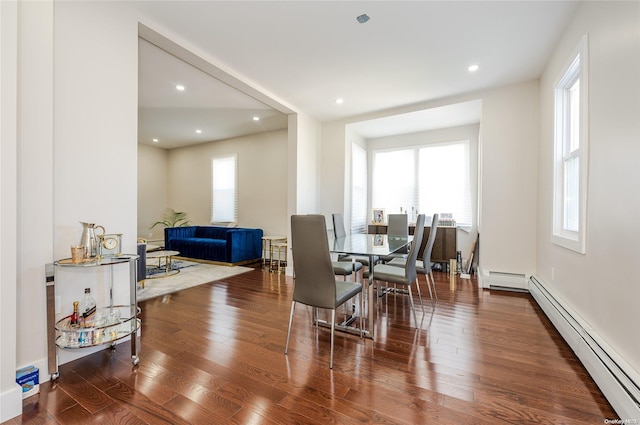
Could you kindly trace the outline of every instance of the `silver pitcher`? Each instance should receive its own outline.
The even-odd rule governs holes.
[[[102,236],[105,232],[105,227],[98,225],[96,226],[94,223],[80,222],[83,226],[83,230],[80,243],[84,248],[84,258],[91,258],[96,257],[97,253],[97,242],[96,229],[102,229]]]

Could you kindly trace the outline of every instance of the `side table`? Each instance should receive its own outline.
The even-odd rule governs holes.
[[[164,258],[164,274],[154,275],[147,275],[147,279],[161,278],[171,276],[179,273],[181,271],[178,269],[173,269],[172,257],[181,254],[177,251],[167,250],[161,250],[159,251],[155,251],[147,252],[146,255],[147,260],[152,259],[158,259],[158,269],[163,269],[162,262]]]
[[[262,255],[262,262],[263,268],[267,263],[268,260],[270,266],[273,256],[273,244],[277,242],[286,242],[287,238],[286,236],[263,236],[262,239],[263,246]],[[268,257],[266,256],[268,252]]]
[[[287,249],[288,245],[286,241],[280,242],[272,242],[271,247],[270,272],[277,270],[278,273],[280,273],[283,265],[283,263],[286,268],[287,254]],[[276,262],[276,266],[274,266],[274,259]],[[277,254],[277,259],[275,258],[275,254]]]

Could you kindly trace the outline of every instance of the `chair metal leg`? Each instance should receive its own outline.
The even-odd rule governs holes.
[[[330,369],[332,369],[333,365],[333,352],[334,344],[335,324],[335,309],[333,309],[331,315],[331,336],[330,357]]]
[[[411,309],[413,313],[415,322],[416,323],[416,327],[418,327],[417,315],[416,312],[412,294],[411,288],[412,287],[408,286],[408,294],[410,302]]]
[[[291,329],[294,315],[294,311],[296,302],[292,301],[289,323],[287,336],[285,348],[285,355],[286,353],[287,355],[290,336]]]
[[[425,274],[428,290],[429,290],[431,305],[432,303],[432,311],[433,311],[435,307],[432,289],[431,284],[429,277],[429,273],[428,272]]]
[[[365,287],[363,284],[363,288],[362,291],[359,296],[360,300],[360,336],[362,340],[364,333],[363,325],[364,305],[365,291]]]
[[[424,310],[423,302],[422,301],[421,292],[418,279],[416,276],[416,281],[415,281],[418,294],[421,305],[421,307],[423,314],[425,313]],[[409,289],[410,291],[410,286]]]
[[[432,270],[429,270],[429,275],[431,276],[431,280],[433,288],[434,296],[435,296],[435,300],[439,300],[438,299],[436,291],[435,280],[433,276]]]

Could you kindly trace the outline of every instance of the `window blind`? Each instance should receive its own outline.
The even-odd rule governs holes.
[[[409,215],[409,220],[414,221],[419,212],[431,216],[436,213],[451,213],[459,226],[471,227],[472,221],[472,213],[469,166],[469,140],[454,142],[374,152],[372,184],[372,208],[385,208],[387,214],[405,212]]]
[[[237,222],[237,155],[232,156],[212,158],[212,185],[211,208],[211,223],[233,223]]]
[[[366,233],[367,213],[367,155],[365,150],[356,144],[352,144],[352,186],[351,203],[351,233]]]
[[[379,151],[374,154],[372,186],[373,184],[372,203],[372,208],[384,208],[386,214],[395,214],[408,211],[419,206],[418,202],[415,169],[416,152],[414,148],[401,150]]]

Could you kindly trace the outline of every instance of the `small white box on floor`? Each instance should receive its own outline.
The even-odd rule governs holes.
[[[36,394],[39,392],[39,369],[34,366],[29,366],[24,368],[17,370],[16,375],[16,381],[22,388],[22,398],[24,399]]]

